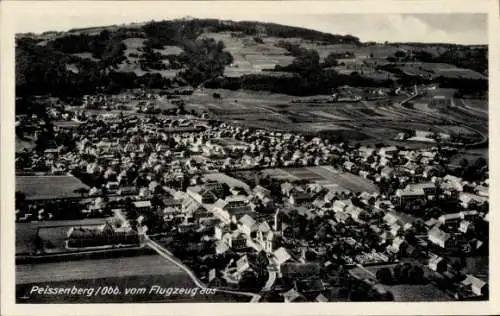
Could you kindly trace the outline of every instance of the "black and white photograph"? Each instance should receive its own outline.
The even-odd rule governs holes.
[[[490,264],[489,47],[488,12],[312,12],[246,11],[210,9],[210,1],[198,8],[177,1],[171,8],[161,1],[122,13],[76,3],[65,14],[18,7],[13,29],[15,61],[15,114],[13,131],[15,140],[15,199],[10,226],[15,226],[15,304],[178,303],[236,303],[485,302],[490,301]]]

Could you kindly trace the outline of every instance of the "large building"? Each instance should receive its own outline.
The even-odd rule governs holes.
[[[124,245],[138,245],[140,242],[138,232],[130,227],[126,226],[118,228],[113,226],[109,221],[102,225],[88,226],[82,226],[72,227],[68,230],[67,235],[66,244],[68,248],[78,248],[97,247],[117,245],[119,244]]]

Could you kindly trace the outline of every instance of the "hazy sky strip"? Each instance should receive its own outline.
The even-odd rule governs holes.
[[[171,11],[167,9],[155,10],[154,6],[138,8],[137,10],[129,10],[125,12],[117,10],[113,12],[97,10],[91,6],[81,6],[77,8],[71,7],[63,13],[50,10],[16,10],[16,33],[32,32],[39,33],[46,31],[63,31],[75,28],[149,21],[153,20],[174,19],[188,16],[198,18],[213,18],[228,19],[237,21],[244,20],[263,21],[304,27],[335,34],[349,34],[359,37],[362,41],[393,42],[432,42],[466,44],[488,44],[487,23],[487,15],[479,13],[419,14],[276,14],[269,14],[257,11],[245,12],[214,10],[193,10],[192,6],[183,10],[182,6],[177,6]]]

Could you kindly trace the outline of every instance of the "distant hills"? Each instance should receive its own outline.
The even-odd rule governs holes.
[[[95,27],[71,30],[67,32],[46,32],[42,34],[17,34],[16,39],[16,87],[18,96],[51,95],[67,98],[78,97],[84,94],[105,93],[117,93],[124,89],[143,88],[160,88],[197,87],[201,85],[214,88],[262,90],[297,95],[327,94],[340,85],[388,87],[432,81],[459,89],[482,90],[487,89],[487,47],[441,44],[404,43],[363,43],[355,36],[330,34],[304,28],[276,24],[247,21],[238,22],[213,19],[182,19],[170,21],[149,22],[120,26]],[[413,64],[409,70],[407,64]]]

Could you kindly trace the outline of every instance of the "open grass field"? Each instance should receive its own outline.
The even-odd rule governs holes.
[[[295,97],[278,94],[249,91],[233,91],[218,89],[203,89],[197,91],[191,96],[185,96],[187,107],[203,111],[207,111],[219,118],[242,126],[303,133],[330,132],[354,141],[362,141],[368,138],[376,142],[387,141],[387,134],[395,137],[398,133],[409,129],[418,130],[429,130],[462,136],[469,135],[467,142],[483,139],[487,132],[487,120],[488,116],[487,107],[481,100],[471,102],[465,101],[465,105],[458,100],[454,101],[456,106],[452,107],[436,106],[432,105],[433,96],[440,96],[451,99],[456,90],[450,89],[438,89],[431,91],[426,95],[413,98],[411,105],[404,106],[399,103],[409,97],[404,95],[391,97],[383,100],[354,102],[332,102],[329,95],[321,95],[310,97]],[[215,99],[212,93],[219,93],[222,98]]]
[[[20,265],[16,266],[16,296],[19,303],[82,303],[159,302],[193,302],[214,301],[219,302],[248,301],[247,297],[217,292],[213,295],[185,295],[167,296],[148,292],[154,284],[163,288],[174,287],[195,288],[196,286],[187,274],[181,269],[158,255],[142,255],[144,256],[127,257],[107,259],[33,264]],[[114,295],[99,295],[95,296],[75,295],[30,295],[31,288],[36,285],[42,287],[48,285],[52,287],[77,287],[94,288],[95,292],[99,286],[118,287],[120,294]],[[146,288],[146,293],[132,295],[125,295],[126,288]]]
[[[312,182],[317,182],[326,186],[330,186],[336,190],[341,191],[348,190],[356,192],[378,192],[378,188],[368,180],[352,174],[337,170],[330,166],[316,166],[318,167],[296,168],[283,168],[267,169],[262,172],[265,176],[269,175],[269,176],[277,179],[291,181],[306,180]]]
[[[233,57],[233,63],[225,68],[224,75],[230,77],[239,77],[243,75],[259,73],[264,69],[273,69],[277,65],[284,66],[290,64],[295,57],[284,55],[288,52],[283,48],[276,46],[279,40],[271,38],[263,38],[264,43],[256,43],[252,36],[239,37],[235,37],[229,32],[224,32],[220,33],[205,33],[200,37],[207,38],[212,38],[218,41],[224,41],[226,49]]]
[[[34,223],[30,222],[31,223],[15,223],[15,251],[16,255],[21,254],[27,254],[31,253],[35,251],[35,242],[37,234],[38,227],[38,223]]]
[[[106,259],[95,259],[65,262],[59,262],[28,264],[18,265],[16,268],[16,284],[57,282],[72,280],[89,279],[96,279],[104,277],[125,277],[151,275],[180,275],[184,274],[183,270],[175,265],[171,264],[159,255],[142,255],[144,256],[126,257],[122,257]],[[183,283],[176,286],[191,286],[194,284],[186,275]]]
[[[25,194],[27,200],[47,199],[66,198],[73,198],[81,196],[73,190],[80,188],[85,188],[89,189],[89,187],[73,176],[63,175],[65,176],[16,176],[16,191],[20,191]]]
[[[428,283],[429,284],[417,285],[401,285],[385,286],[394,296],[395,302],[417,302],[440,301],[449,301],[454,300],[451,298],[432,284]]]

